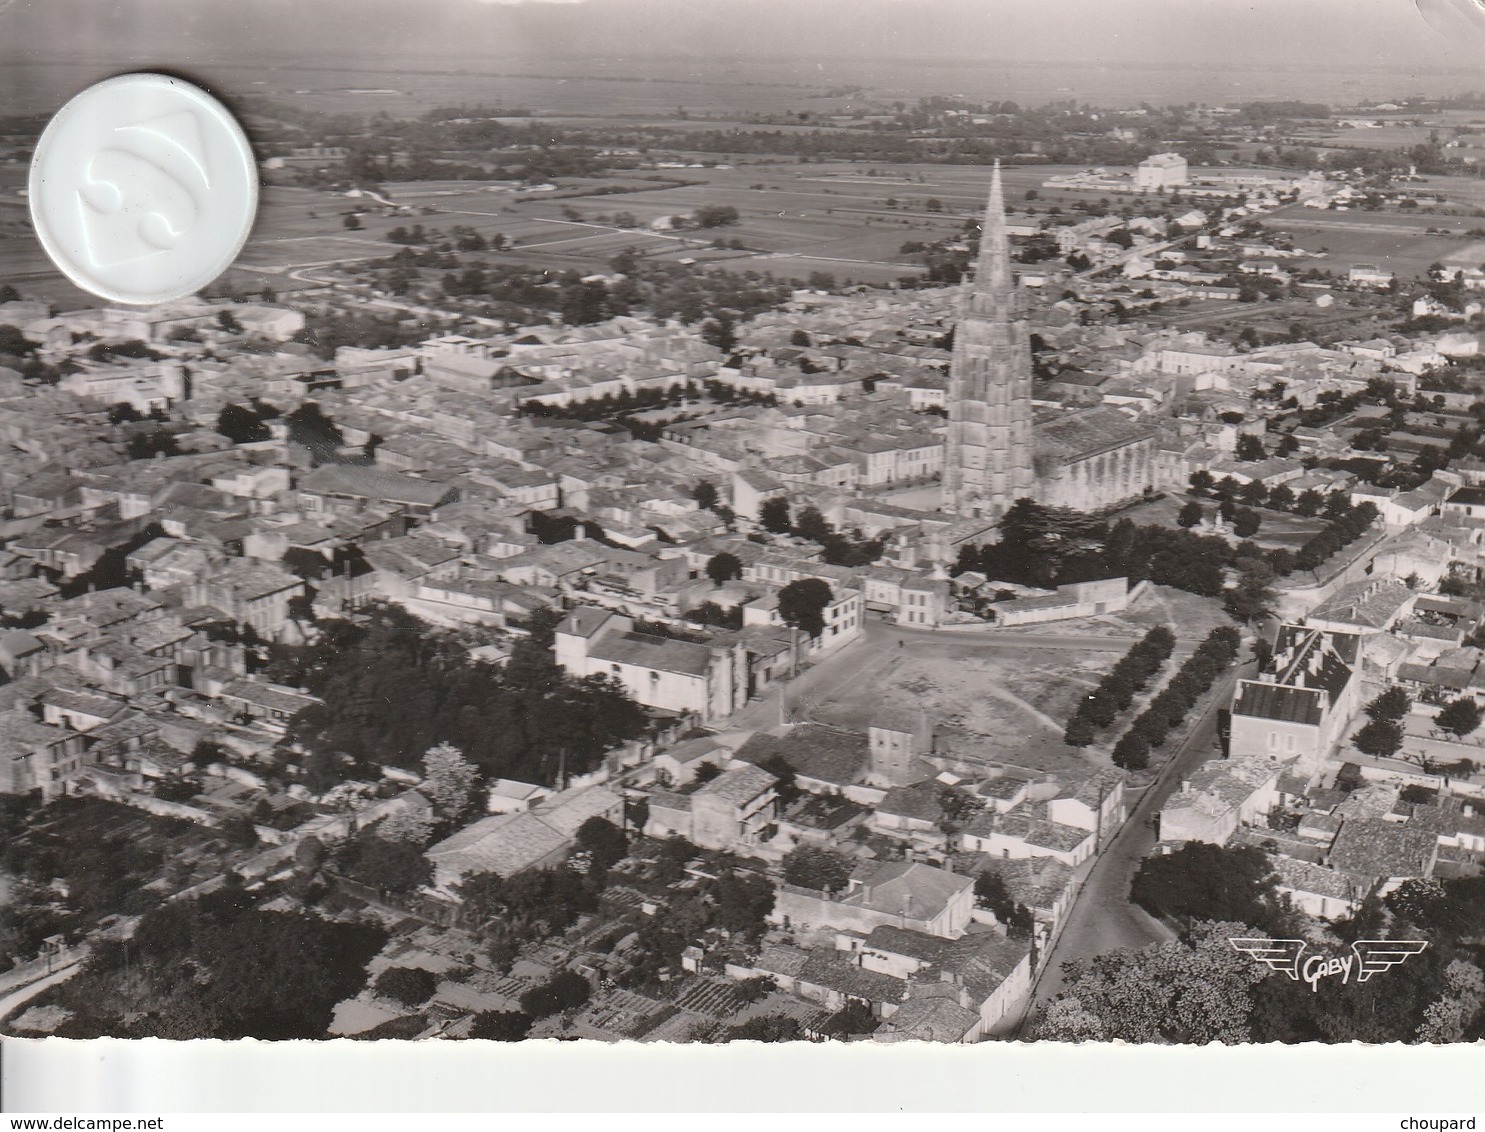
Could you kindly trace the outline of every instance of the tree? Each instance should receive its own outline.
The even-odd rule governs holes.
[[[1312,517],[1319,513],[1325,502],[1325,497],[1317,490],[1312,488],[1305,490],[1299,494],[1294,503],[1294,512],[1305,517]]]
[[[233,312],[227,308],[218,312],[217,320],[219,328],[228,334],[239,334],[243,333],[243,327]]]
[[[1130,899],[1154,916],[1182,923],[1204,920],[1229,920],[1264,929],[1278,921],[1280,911],[1273,870],[1267,855],[1260,849],[1248,847],[1229,848],[1193,840],[1168,855],[1146,857],[1131,886]]]
[[[424,811],[408,809],[388,816],[378,823],[378,833],[384,840],[407,843],[422,848],[432,840],[436,827],[432,816]]]
[[[365,966],[389,939],[385,930],[366,923],[342,923],[298,912],[266,912],[255,907],[256,896],[231,885],[206,897],[164,904],[144,915],[126,951],[121,944],[97,946],[87,967],[65,986],[66,1005],[80,1018],[95,1016],[93,1034],[140,1037],[289,1040],[323,1038],[337,1003],[361,990],[366,980]]]
[[[420,789],[434,804],[436,810],[446,819],[457,820],[468,809],[479,779],[479,769],[465,758],[460,750],[444,741],[429,749],[423,757],[424,779]]]
[[[779,613],[785,624],[801,629],[812,638],[819,637],[824,628],[824,611],[834,597],[829,583],[817,578],[803,578],[790,583],[780,590],[778,596]]]
[[[1148,764],[1148,758],[1151,744],[1144,731],[1132,726],[1114,746],[1111,757],[1115,765],[1129,771],[1143,770]]]
[[[0,286],[0,303],[4,303],[17,302],[21,300],[20,292],[12,285],[7,283]]]
[[[716,485],[709,480],[699,480],[692,488],[691,493],[693,498],[702,510],[714,510],[719,500],[719,494]]]
[[[523,994],[519,999],[522,1011],[536,1020],[583,1005],[589,999],[590,987],[586,979],[576,973],[564,970],[557,973],[545,983]]]
[[[1242,485],[1237,497],[1245,504],[1252,506],[1262,506],[1268,498],[1268,489],[1261,480],[1253,479]]]
[[[759,509],[759,519],[764,528],[771,533],[782,534],[789,532],[791,524],[788,500],[782,496],[774,496],[764,500]]]
[[[797,847],[785,855],[782,862],[784,877],[787,883],[810,889],[837,892],[846,887],[854,866],[854,860],[845,854],[823,847],[805,844]]]
[[[1457,959],[1450,962],[1445,973],[1444,994],[1427,1008],[1423,1023],[1418,1027],[1417,1035],[1419,1042],[1448,1043],[1461,1041],[1485,1004],[1485,973],[1473,963]]]
[[[475,1016],[472,1022],[469,1035],[471,1039],[511,1042],[524,1040],[535,1020],[530,1015],[515,1011],[488,1011]]]
[[[431,997],[437,989],[438,980],[431,972],[423,968],[407,967],[389,967],[375,979],[374,988],[378,993],[409,1007],[420,1005]]]
[[[361,224],[358,216],[354,213],[350,213],[344,216],[342,223],[344,227],[349,230],[357,230],[361,228]]]
[[[1244,559],[1240,562],[1241,574],[1236,584],[1224,592],[1224,610],[1237,621],[1250,624],[1272,613],[1277,596],[1273,588],[1275,576],[1271,568],[1260,560]]]
[[[1190,500],[1182,506],[1177,516],[1177,524],[1183,528],[1191,528],[1200,524],[1204,516],[1204,511],[1200,503],[1195,500]]]
[[[1253,989],[1272,975],[1268,968],[1235,951],[1228,941],[1234,936],[1256,936],[1251,926],[1236,922],[1204,922],[1193,927],[1185,938],[1137,950],[1121,949],[1065,965],[1065,989],[1035,1016],[1033,1036],[1045,1040],[1071,1041],[1084,1040],[1205,1044],[1214,1041],[1230,1044],[1248,1041]]]
[[[1243,434],[1238,437],[1236,452],[1236,456],[1239,461],[1248,462],[1260,461],[1266,458],[1267,453],[1260,437],[1250,434]]]
[[[1390,687],[1367,704],[1363,710],[1371,720],[1382,720],[1399,721],[1406,717],[1412,706],[1412,698],[1405,689],[1395,685]]]
[[[706,320],[702,325],[700,333],[703,340],[714,346],[725,355],[730,355],[737,344],[734,319],[726,314],[719,314],[714,318]]]
[[[576,839],[578,844],[589,852],[595,865],[606,870],[625,858],[628,853],[628,841],[623,831],[612,823],[603,818],[595,816],[586,820],[577,830]]]
[[[1034,916],[1026,907],[1015,900],[1004,880],[999,874],[988,869],[981,872],[976,879],[974,891],[977,903],[991,911],[1001,923],[1007,927],[1007,934],[1017,938],[1027,938],[1034,926]]]
[[[1204,496],[1211,492],[1216,482],[1211,473],[1204,469],[1198,469],[1189,476],[1189,486],[1192,493],[1200,496]]]
[[[1240,507],[1235,510],[1232,521],[1234,534],[1240,538],[1250,538],[1257,533],[1261,526],[1261,518],[1255,511],[1246,507]]]
[[[1071,746],[1082,748],[1090,745],[1096,738],[1099,730],[1098,726],[1083,712],[1075,712],[1066,725],[1064,735],[1064,742]]]
[[[219,413],[216,428],[217,432],[238,444],[264,441],[272,438],[271,430],[253,410],[229,402]]]
[[[1401,724],[1393,720],[1375,719],[1370,721],[1357,731],[1352,740],[1354,746],[1362,753],[1376,757],[1390,757],[1400,749],[1404,740],[1404,732]]]
[[[819,543],[825,543],[835,532],[833,527],[820,511],[812,506],[807,506],[798,514],[793,527],[793,533],[800,537]]]
[[[1281,484],[1268,491],[1267,504],[1272,509],[1283,511],[1287,511],[1294,505],[1296,498],[1295,494],[1287,485]]]
[[[318,837],[311,835],[299,841],[295,848],[295,867],[307,873],[312,873],[320,868],[326,857],[325,847]]]
[[[721,1040],[726,1041],[792,1042],[801,1040],[804,1035],[798,1020],[789,1015],[766,1015],[755,1017],[744,1023],[728,1028]]]
[[[1436,719],[1437,726],[1442,730],[1459,738],[1470,735],[1480,727],[1482,720],[1481,709],[1472,697],[1464,696],[1450,701],[1439,713]]]
[[[790,340],[790,344],[795,347],[802,348],[807,348],[813,345],[810,334],[802,329],[797,328],[791,333]]]
[[[732,553],[724,551],[710,557],[705,566],[705,572],[715,586],[721,587],[725,582],[742,577],[743,565],[740,559]]]

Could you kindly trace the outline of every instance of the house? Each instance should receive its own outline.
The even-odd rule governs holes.
[[[1371,885],[1354,875],[1290,856],[1275,854],[1271,858],[1276,876],[1275,888],[1280,894],[1288,896],[1296,908],[1309,915],[1323,919],[1332,920],[1347,916],[1359,908]]]
[[[1395,823],[1380,817],[1351,817],[1344,821],[1329,854],[1328,861],[1331,868],[1359,877],[1368,887],[1379,885],[1383,894],[1397,887],[1406,880],[1431,878],[1438,856],[1439,842],[1434,832]]]
[[[234,558],[221,563],[190,586],[190,603],[214,607],[229,615],[236,623],[248,625],[264,639],[278,639],[290,619],[290,602],[306,593],[303,579],[274,564],[243,558]]]
[[[953,940],[890,924],[875,927],[858,945],[861,968],[910,981],[912,987],[904,1004],[891,1014],[879,1033],[909,1034],[933,1019],[946,1017],[941,1010],[922,1011],[922,1002],[947,1000],[976,1017],[981,1034],[990,1034],[1007,1021],[1013,1007],[1030,992],[1032,972],[1031,946],[1029,940],[1008,939],[995,932],[978,932]],[[950,1014],[955,1020],[948,1029],[936,1031],[943,1036],[923,1040],[975,1040],[967,1037],[948,1038],[958,1026],[957,1015]],[[928,987],[939,994],[921,995]]]
[[[555,630],[555,653],[558,664],[578,678],[604,673],[618,680],[634,700],[646,706],[674,712],[694,712],[704,723],[730,716],[747,700],[745,647],[739,642],[703,644],[634,631],[632,618],[590,606],[577,606]]]
[[[524,811],[500,813],[478,820],[448,838],[429,847],[424,853],[434,868],[434,884],[445,892],[455,887],[467,876],[493,872],[506,879],[531,868],[554,867],[564,861],[574,846],[579,828],[591,818],[600,818],[621,826],[623,818],[623,799],[602,786],[591,786],[557,793]]]
[[[448,485],[380,469],[346,464],[326,464],[306,474],[298,484],[298,492],[305,509],[312,513],[334,512],[368,504],[390,504],[415,517],[433,517],[439,507],[458,501],[459,489]]]
[[[1344,586],[1305,617],[1306,625],[1313,629],[1330,630],[1360,634],[1382,632],[1392,629],[1411,612],[1417,596],[1413,590],[1402,581],[1388,577],[1373,577]]]
[[[1028,802],[1002,813],[991,811],[976,816],[960,833],[960,846],[964,851],[982,853],[1003,859],[1050,857],[1074,868],[1092,856],[1096,848],[1094,830],[1068,825],[1051,819],[1047,803]]]
[[[1289,762],[1298,759],[1301,769],[1315,770],[1343,734],[1359,705],[1361,685],[1359,672],[1361,636],[1357,633],[1288,624],[1281,626],[1272,657],[1256,679],[1239,681],[1233,697],[1229,751],[1232,760],[1256,756],[1269,756]]]
[[[651,762],[657,781],[669,788],[685,786],[692,782],[703,765],[710,765],[720,769],[728,763],[735,747],[709,735],[685,741],[656,755]]]
[[[864,876],[853,876],[847,889],[839,894],[780,884],[769,920],[778,926],[787,922],[800,928],[835,928],[865,932],[887,923],[950,939],[963,935],[973,911],[973,880],[929,865],[903,861],[863,867]]]
[[[741,851],[757,844],[777,816],[777,777],[759,767],[743,763],[723,772],[687,795],[659,793],[650,802],[650,819],[645,828],[646,835],[654,837],[681,836],[702,848]]]
[[[0,794],[25,794],[37,789],[48,800],[66,791],[67,783],[81,771],[85,764],[85,739],[81,733],[43,724],[21,707],[0,712]]]
[[[1182,785],[1180,790],[1168,799],[1159,816],[1159,833],[1161,841],[1174,843],[1198,841],[1224,846],[1240,826],[1252,823],[1257,816],[1268,813],[1278,799],[1277,784],[1283,768],[1275,759],[1263,756],[1238,757],[1235,753],[1231,760],[1218,760],[1203,764]]]
[[[988,607],[994,612],[996,623],[1003,626],[1012,626],[1103,615],[1121,612],[1127,608],[1129,597],[1128,578],[1120,577],[1059,586],[1052,594],[1015,598],[993,603]]]

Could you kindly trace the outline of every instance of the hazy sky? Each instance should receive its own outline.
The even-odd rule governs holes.
[[[536,61],[557,55],[665,55],[701,58],[764,54],[830,58],[876,56],[1024,61],[1057,60],[1111,64],[1171,61],[1182,65],[1368,67],[1410,71],[1423,78],[1432,69],[1480,68],[1485,82],[1485,0],[14,0],[9,8],[0,0],[0,63],[31,55],[54,57],[79,52],[136,60],[223,59],[243,50],[283,53],[297,62],[312,54],[329,61],[346,52],[402,53],[411,58],[442,52]],[[1437,31],[1418,11],[1421,3],[1430,12]]]

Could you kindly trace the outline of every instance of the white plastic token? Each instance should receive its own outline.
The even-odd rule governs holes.
[[[228,110],[199,87],[172,76],[143,73],[119,76],[94,85],[73,98],[52,118],[37,144],[30,171],[28,191],[32,220],[40,241],[58,268],[76,285],[112,302],[149,305],[181,298],[206,286],[233,262],[250,232],[257,206],[257,168],[248,140]]]

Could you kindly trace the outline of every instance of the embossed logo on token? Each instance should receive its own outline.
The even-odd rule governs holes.
[[[112,301],[157,304],[201,289],[230,265],[247,237],[257,206],[257,175],[251,147],[228,111],[198,87],[169,76],[139,73],[106,80],[75,97],[53,118],[39,141],[31,168],[29,188],[31,214],[39,238],[56,265],[77,285]]]

